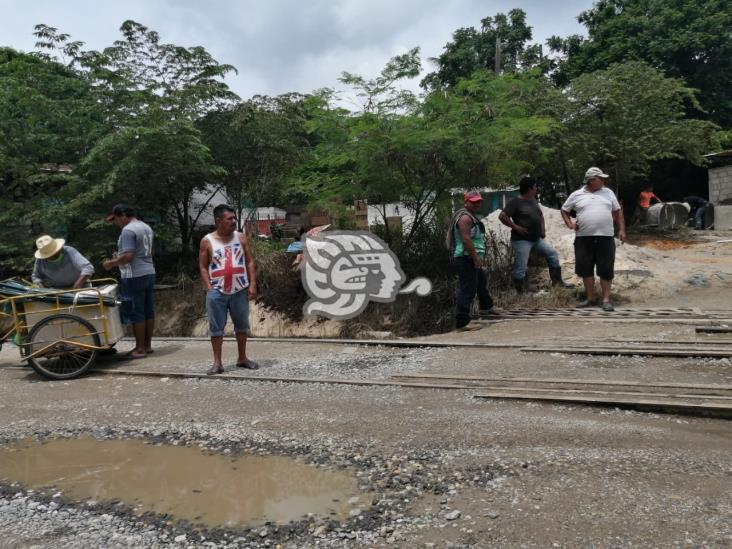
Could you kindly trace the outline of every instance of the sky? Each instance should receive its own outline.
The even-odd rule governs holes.
[[[256,95],[275,95],[288,92],[307,93],[323,87],[340,88],[338,78],[344,70],[370,78],[376,76],[390,58],[419,45],[425,73],[433,69],[427,58],[438,56],[454,31],[460,27],[479,26],[482,18],[521,7],[527,14],[527,22],[533,28],[534,42],[543,42],[551,35],[583,34],[583,29],[576,19],[580,12],[592,7],[592,0],[502,0],[498,1],[474,0],[158,0],[86,0],[0,0],[0,45],[26,51],[34,50],[33,27],[39,22],[54,27],[85,43],[85,49],[101,50],[120,37],[119,27],[124,20],[132,19],[158,32],[162,41],[188,47],[204,46],[218,62],[233,65],[239,72],[226,77],[228,86],[244,100]],[[418,89],[419,78],[406,84],[406,88]]]

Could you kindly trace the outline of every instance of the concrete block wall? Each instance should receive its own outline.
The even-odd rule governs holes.
[[[708,169],[709,177],[709,201],[716,205],[721,204],[723,200],[728,200],[732,201],[732,165],[717,167]]]
[[[732,231],[732,205],[728,206],[715,206],[714,211],[714,229],[720,231]]]

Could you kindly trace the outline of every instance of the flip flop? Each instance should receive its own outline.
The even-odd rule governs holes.
[[[141,359],[146,358],[147,354],[136,354],[133,349],[133,351],[130,351],[123,356],[127,359]]]
[[[236,367],[248,369],[255,370],[259,368],[259,366],[256,362],[249,360],[245,360],[247,361],[241,362],[242,363],[237,362]]]

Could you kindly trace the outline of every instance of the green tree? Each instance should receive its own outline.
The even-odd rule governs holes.
[[[161,42],[159,34],[134,21],[125,21],[121,27],[122,38],[100,52],[83,50],[81,42],[72,42],[69,36],[52,27],[40,24],[36,28],[38,55],[65,62],[82,74],[91,87],[97,107],[110,129],[83,158],[80,173],[84,178],[68,188],[62,203],[47,212],[93,226],[99,220],[99,210],[108,208],[110,201],[126,200],[165,221],[160,235],[171,242],[177,238],[185,256],[189,253],[197,221],[224,170],[216,165],[195,124],[209,112],[231,106],[238,98],[223,81],[224,76],[235,69],[229,65],[220,64],[202,47],[187,48]],[[169,226],[176,227],[177,234],[169,234]],[[197,199],[202,193],[204,197],[202,205]]]
[[[81,50],[83,43],[70,41],[70,37],[47,25],[37,25],[35,33],[39,52],[51,58],[68,60],[68,65],[82,68],[98,95],[98,100],[108,117],[119,125],[138,125],[151,122],[166,121],[180,118],[197,119],[209,111],[230,105],[239,99],[223,81],[224,76],[236,70],[233,66],[219,63],[201,46],[187,48],[162,42],[158,33],[132,20],[127,20],[119,27],[123,38],[101,52]]]
[[[76,71],[59,63],[6,48],[0,48],[0,186],[0,223],[5,229],[6,237],[0,245],[0,267],[25,268],[31,256],[26,251],[31,248],[34,233],[45,230],[66,230],[56,223],[44,225],[43,221],[49,206],[56,202],[58,192],[74,179],[73,167],[91,148],[96,140],[107,131],[104,118],[97,108],[92,91],[85,78]]]
[[[161,221],[159,235],[170,242],[179,238],[184,261],[192,250],[192,239],[199,219],[208,204],[206,198],[212,196],[216,190],[216,181],[224,175],[224,170],[215,164],[208,148],[202,142],[200,131],[186,119],[149,127],[128,128],[111,134],[99,142],[81,164],[80,170],[84,177],[78,184],[70,186],[64,196],[63,206],[56,209],[71,219],[78,219],[79,212],[93,212],[98,204],[109,201],[108,196],[115,196],[114,200],[133,204],[141,211],[154,216]],[[168,227],[175,227],[177,234],[171,233]],[[199,197],[203,197],[203,203],[198,202]]]
[[[344,81],[353,84],[364,99],[364,110],[350,114],[334,108],[324,108],[316,130],[327,138],[318,144],[308,168],[313,170],[310,193],[346,201],[363,197],[373,204],[404,202],[414,220],[401,241],[405,249],[410,246],[419,232],[435,218],[438,207],[448,199],[452,189],[488,185],[500,187],[513,183],[532,163],[539,150],[539,138],[551,132],[555,123],[550,118],[532,115],[528,99],[533,97],[543,80],[536,75],[506,75],[499,77],[485,71],[477,71],[473,78],[458,81],[452,90],[432,92],[423,103],[406,98],[396,104],[393,100],[398,78],[388,78],[402,74],[406,77],[412,74],[415,52],[408,56],[393,60],[378,77],[393,83],[386,87],[371,86],[371,81],[345,74]],[[386,241],[394,237],[383,212]]]
[[[543,64],[540,45],[527,45],[532,38],[532,29],[526,23],[526,13],[520,9],[514,9],[505,14],[499,13],[495,16],[482,19],[480,28],[470,27],[460,28],[453,33],[452,41],[447,43],[442,54],[430,60],[437,66],[437,70],[428,74],[422,81],[422,86],[428,89],[438,89],[455,85],[460,78],[468,78],[476,71],[482,69],[500,73],[504,71],[511,72]]]
[[[307,153],[310,146],[305,126],[306,116],[304,105],[307,98],[298,94],[289,94],[277,97],[258,96],[234,107],[209,113],[199,124],[204,136],[204,141],[212,151],[214,162],[226,169],[220,180],[222,189],[233,207],[237,210],[237,218],[243,223],[243,211],[247,208],[281,203],[286,181],[291,171]]]
[[[563,132],[557,143],[557,160],[563,164],[557,171],[564,173],[568,191],[575,185],[589,165],[600,165],[611,174],[619,192],[622,184],[647,175],[654,161],[663,159],[682,158],[699,165],[704,163],[703,155],[714,146],[718,128],[712,122],[685,118],[686,113],[699,107],[693,90],[685,86],[682,80],[665,77],[662,72],[641,62],[611,65],[608,69],[582,75],[573,80],[565,91],[565,102],[562,108]]]
[[[79,160],[89,149],[101,133],[103,125],[87,83],[79,74],[57,63],[4,48],[0,52],[0,177],[3,182],[3,199],[28,199],[37,194],[41,180],[36,180],[36,186],[31,190],[27,178],[41,174],[40,168],[46,164],[70,164]]]
[[[699,91],[699,101],[708,118],[728,129],[732,127],[732,4],[729,0],[599,0],[591,9],[581,13],[578,19],[586,27],[588,35],[586,39],[575,36],[564,39],[553,37],[548,43],[563,55],[556,77],[559,83],[564,84],[582,74],[608,68],[611,64],[642,59],[668,76],[684,79],[687,85]]]

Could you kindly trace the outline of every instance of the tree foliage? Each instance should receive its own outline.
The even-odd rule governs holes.
[[[560,61],[557,79],[563,85],[580,75],[608,68],[611,64],[637,60],[644,61],[671,77],[682,78],[689,87],[699,90],[699,101],[708,118],[728,129],[732,126],[732,2],[728,0],[599,0],[591,9],[581,13],[577,19],[586,27],[588,35],[586,39],[574,36],[563,39],[554,36],[550,41],[551,46],[565,57]]]
[[[486,70],[496,72],[496,65],[499,73],[503,71],[513,72],[542,64],[541,46],[528,44],[532,37],[532,29],[526,23],[526,13],[520,9],[514,9],[505,14],[499,13],[494,16],[482,19],[480,28],[470,27],[460,28],[453,33],[452,40],[444,47],[444,51],[436,58],[431,59],[438,69],[428,74],[422,81],[422,86],[428,89],[437,89],[454,86],[460,78],[468,78],[477,70]]]
[[[203,209],[195,198],[200,195],[212,195],[225,170],[216,164],[195,123],[210,112],[231,106],[238,98],[222,80],[234,67],[219,63],[202,47],[187,48],[162,42],[157,32],[133,21],[125,21],[120,28],[122,38],[100,52],[83,50],[83,45],[52,27],[41,25],[36,26],[38,57],[58,66],[63,61],[68,70],[84,81],[94,101],[95,112],[104,122],[106,130],[83,156],[67,161],[78,162],[77,173],[80,177],[58,193],[65,198],[46,211],[47,215],[94,225],[99,218],[98,212],[109,208],[108,202],[128,201],[159,220],[163,239],[172,244],[177,238],[185,256],[191,249],[193,234]]]
[[[286,192],[285,184],[290,171],[308,152],[310,144],[305,126],[307,117],[305,106],[307,98],[298,94],[289,94],[279,97],[259,96],[230,108],[209,113],[199,123],[206,144],[212,152],[215,163],[224,168],[225,172],[219,180],[230,205],[236,209],[238,218],[242,222],[242,212],[247,208],[281,203]]]
[[[565,159],[565,169],[571,180],[579,181],[582,173],[589,165],[601,165],[612,175],[614,185],[619,188],[622,183],[648,174],[653,161],[672,158],[683,158],[695,164],[704,164],[703,155],[714,146],[717,127],[708,121],[685,118],[686,113],[699,107],[694,92],[679,79],[665,77],[662,72],[641,62],[611,65],[608,69],[583,75],[573,80],[565,91],[562,109],[563,130],[559,148],[559,158]]]
[[[68,64],[83,71],[96,92],[97,98],[108,117],[118,125],[136,125],[179,118],[197,119],[209,111],[232,104],[239,99],[222,80],[227,74],[235,71],[233,66],[219,63],[201,46],[187,48],[162,42],[158,33],[134,21],[128,20],[120,28],[122,38],[100,52],[82,50],[83,42],[70,42],[70,37],[49,26],[37,25],[35,33],[38,39],[36,45],[40,53],[52,59],[68,59]]]
[[[100,51],[86,51],[83,43],[47,25],[36,27],[37,51],[30,54],[0,48],[0,219],[9,237],[0,244],[0,266],[27,267],[33,238],[43,231],[67,237],[93,255],[109,252],[116,234],[101,219],[113,202],[128,201],[156,222],[156,232],[170,249],[179,248],[183,258],[195,248],[197,226],[216,191],[221,190],[240,214],[250,207],[306,203],[312,208],[344,213],[357,198],[375,205],[403,203],[413,220],[403,235],[388,224],[384,207],[382,236],[403,252],[423,250],[421,237],[438,233],[442,213],[455,189],[514,186],[526,174],[536,175],[556,191],[572,191],[589,165],[598,165],[613,175],[613,183],[625,189],[646,178],[663,161],[703,165],[703,155],[715,148],[724,134],[709,119],[730,128],[730,0],[602,0],[580,16],[590,36],[553,37],[548,44],[561,55],[550,62],[531,41],[531,30],[521,9],[483,19],[480,28],[457,29],[416,95],[405,83],[421,74],[419,47],[393,57],[375,77],[343,72],[340,79],[357,108],[347,109],[344,97],[327,88],[305,95],[257,96],[241,102],[223,80],[235,68],[218,62],[203,47],[184,47],[163,42],[157,32],[131,20],[122,24],[120,38]]]
[[[85,155],[103,130],[102,118],[96,109],[93,97],[86,81],[73,71],[58,63],[4,48],[0,52],[0,179],[3,183],[3,200],[27,200],[38,194],[42,182],[36,179],[36,184],[32,189],[28,183],[28,178],[41,173],[41,168],[47,164],[75,163]]]
[[[394,103],[393,99],[398,92],[398,79],[392,79],[387,87],[364,86],[365,78],[348,75],[346,81],[355,84],[365,100],[363,111],[347,116],[332,107],[322,109],[316,130],[330,137],[317,146],[310,167],[314,176],[306,179],[312,193],[345,201],[364,198],[373,204],[404,203],[414,218],[403,241],[406,248],[423,224],[433,219],[440,203],[448,199],[452,189],[488,185],[498,187],[509,185],[530,167],[530,160],[539,152],[539,137],[548,135],[553,129],[553,120],[531,113],[531,104],[542,81],[535,75],[497,77],[485,71],[477,71],[473,78],[458,81],[453,90],[433,92],[421,103]],[[417,62],[417,51],[411,50],[409,60],[404,57],[392,60],[380,75],[384,81],[400,61],[410,68]],[[382,214],[387,241],[392,237],[385,210]],[[410,76],[410,70],[404,70],[402,77]]]

